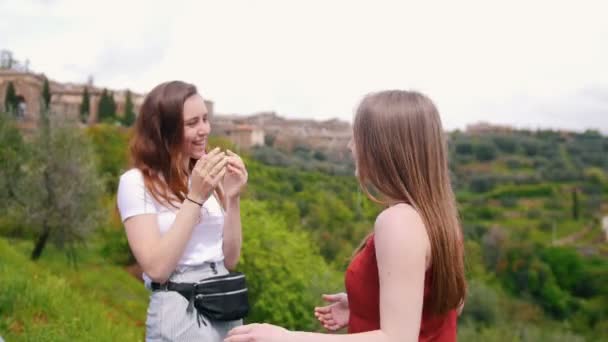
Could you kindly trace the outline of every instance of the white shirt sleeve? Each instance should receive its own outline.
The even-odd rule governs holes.
[[[152,196],[145,187],[143,176],[138,169],[131,169],[123,174],[120,178],[117,194],[117,204],[122,222],[133,216],[144,214],[153,214],[158,213]]]

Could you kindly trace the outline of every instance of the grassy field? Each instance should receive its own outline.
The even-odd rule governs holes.
[[[51,248],[45,251],[45,258],[37,263],[31,262],[26,256],[32,243],[0,239],[0,320],[0,335],[7,341],[141,341],[144,335],[145,313],[148,300],[147,290],[135,279],[119,267],[105,264],[103,260],[84,254],[77,268],[67,266],[65,255]]]

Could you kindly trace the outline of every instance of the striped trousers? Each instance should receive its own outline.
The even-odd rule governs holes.
[[[146,322],[146,342],[173,341],[222,342],[229,331],[234,327],[242,325],[242,320],[232,321],[217,321],[204,317],[205,324],[197,324],[196,309],[191,313],[186,312],[188,302],[179,292],[169,291],[155,291],[151,293]],[[187,283],[196,282],[209,277],[227,274],[228,270],[224,266],[223,262],[216,262],[215,267],[215,273],[210,263],[173,272],[169,281]]]

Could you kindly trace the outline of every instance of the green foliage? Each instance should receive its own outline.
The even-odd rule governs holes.
[[[474,152],[477,159],[479,161],[483,162],[490,161],[496,158],[496,150],[495,146],[489,143],[481,143],[479,144],[474,146]]]
[[[491,326],[496,323],[500,316],[498,296],[495,291],[484,284],[478,281],[473,280],[468,283],[468,293],[461,319],[465,321],[469,320],[476,322],[477,325],[487,326]]]
[[[21,179],[23,175],[25,162],[29,159],[32,152],[29,145],[24,141],[21,134],[9,114],[0,112],[0,190],[0,206],[3,210],[3,214],[0,217],[0,234],[10,236],[21,236],[25,235],[26,230],[23,223],[27,214],[23,209],[23,204],[16,199],[18,191],[15,186],[15,180]]]
[[[92,140],[94,149],[94,155],[98,165],[97,173],[105,184],[106,193],[115,193],[118,186],[118,180],[121,173],[125,171],[128,166],[128,147],[129,134],[127,130],[119,126],[104,124],[98,124],[86,128],[86,135]]]
[[[289,231],[285,219],[261,202],[243,201],[242,205],[244,238],[242,257],[238,269],[247,274],[250,291],[251,314],[246,321],[251,322],[266,322],[279,324],[291,329],[312,330],[319,327],[312,314],[314,307],[320,303],[321,294],[341,289],[341,275],[331,269],[318,254],[313,242],[307,233],[300,231]]]
[[[472,206],[466,210],[463,214],[463,216],[468,222],[473,221],[485,221],[498,219],[502,213],[499,209],[493,207],[487,206]]]
[[[531,139],[527,139],[522,142],[522,146],[525,154],[530,157],[533,156],[537,155],[540,149],[540,143],[539,143],[535,140]]]
[[[530,296],[552,316],[558,319],[563,319],[575,317],[607,317],[608,309],[591,307],[584,301],[589,298],[607,299],[608,289],[607,283],[608,277],[608,263],[604,260],[596,258],[585,259],[572,249],[561,247],[550,247],[544,248],[538,245],[522,244],[510,244],[503,241],[503,245],[495,263],[497,275],[508,290],[519,296]],[[591,323],[587,323],[592,325],[597,324],[597,318]]]
[[[84,267],[79,270],[66,271],[64,261],[53,264],[49,263],[42,265],[30,261],[12,247],[8,241],[0,238],[0,288],[0,332],[6,341],[137,341],[143,338],[143,321],[147,292],[141,285],[121,269],[114,267],[101,265]],[[62,276],[54,275],[61,272]]]
[[[484,234],[482,241],[482,250],[484,263],[488,270],[499,273],[504,267],[503,261],[507,243],[507,236],[503,229],[499,227],[493,227]]]
[[[271,134],[265,134],[264,139],[264,145],[266,146],[273,147],[274,143],[276,139],[276,136]]]
[[[87,123],[90,112],[90,97],[89,92],[87,87],[85,87],[83,92],[82,99],[79,109],[80,119],[82,123]]]
[[[208,139],[208,150],[212,150],[213,148],[218,147],[223,151],[227,150],[236,151],[237,149],[235,145],[227,139],[222,137],[214,136],[210,136]]]
[[[99,213],[98,209],[101,190],[101,184],[96,176],[97,166],[91,157],[92,151],[91,143],[80,130],[64,122],[60,122],[48,117],[48,113],[44,112],[41,115],[41,126],[32,138],[31,147],[27,147],[30,152],[15,158],[6,164],[8,173],[18,172],[20,177],[12,179],[10,185],[11,199],[16,209],[25,213],[35,213],[35,215],[24,215],[24,220],[29,230],[36,236],[37,242],[32,254],[32,259],[37,259],[41,254],[48,241],[53,241],[60,247],[65,247],[68,254],[72,253],[75,244],[83,241],[90,232],[96,228]],[[10,166],[20,159],[19,171]]]
[[[578,195],[578,191],[577,189],[573,189],[572,192],[572,215],[574,220],[578,220],[579,218],[579,206]]]
[[[492,198],[524,198],[549,197],[555,195],[555,188],[550,184],[542,184],[540,185],[505,185],[498,187],[488,194],[487,197]]]
[[[116,119],[116,104],[114,100],[113,93],[108,91],[104,88],[102,92],[98,106],[98,121],[108,123],[114,123]]]
[[[573,249],[561,247],[550,247],[540,251],[540,258],[549,265],[560,287],[576,296],[584,298],[589,298],[600,295],[608,295],[608,261],[596,258],[585,259]]]
[[[507,341],[514,342],[531,342],[540,341],[563,342],[583,342],[587,340],[584,337],[562,328],[553,328],[546,325],[542,326],[525,322],[504,322],[490,327],[480,327],[469,324],[464,324],[458,328],[458,341],[465,341],[503,342]]]
[[[465,154],[463,155],[472,154],[473,152],[473,144],[469,142],[466,142],[460,141],[455,144],[455,150],[457,154]]]
[[[126,92],[125,106],[123,115],[123,119],[122,121],[124,126],[130,126],[135,122],[136,116],[134,110],[134,105],[133,105],[131,92],[128,89]]]
[[[4,110],[9,113],[13,113],[17,108],[18,104],[18,100],[13,82],[8,82],[8,84],[6,90],[4,101],[5,106]]]
[[[596,228],[601,204],[607,193],[608,139],[592,131],[579,134],[565,134],[549,131],[515,131],[510,133],[472,135],[453,133],[450,138],[450,169],[457,195],[465,240],[466,264],[469,292],[464,312],[459,321],[459,339],[465,341],[567,341],[600,340],[608,334],[608,268],[606,257],[608,252]],[[267,322],[302,330],[320,330],[312,314],[312,307],[321,304],[320,293],[343,290],[343,272],[355,247],[371,230],[380,208],[362,195],[353,173],[352,161],[340,160],[328,153],[300,146],[291,154],[273,148],[269,140],[266,145],[243,155],[249,174],[249,183],[242,204],[244,243],[239,270],[246,272],[250,284],[252,309],[248,322]],[[147,302],[144,287],[114,265],[129,265],[133,259],[114,203],[118,177],[127,167],[128,129],[114,125],[95,125],[86,129],[86,141],[92,141],[94,148],[87,154],[96,166],[90,173],[103,182],[105,191],[89,195],[96,203],[97,216],[94,233],[87,236],[87,245],[75,245],[74,251],[79,257],[78,270],[66,266],[65,256],[50,245],[36,266],[22,257],[24,264],[5,269],[11,258],[0,244],[0,285],[6,290],[0,294],[0,334],[9,340],[141,340]],[[26,173],[39,172],[39,167],[26,161],[45,149],[22,138],[12,121],[0,121],[1,188],[19,187]],[[35,231],[20,205],[7,191],[0,193],[0,233],[33,240]],[[579,221],[572,220],[572,187],[578,187]],[[229,141],[212,136],[208,146],[236,150]],[[54,282],[61,282],[68,295],[56,293]],[[91,320],[103,320],[118,324],[89,326]],[[20,255],[26,255],[34,243],[29,242],[20,249]],[[79,305],[65,306],[69,303],[80,301],[86,302],[86,314]],[[75,158],[84,165],[90,161]]]
[[[51,95],[49,83],[48,79],[44,76],[44,80],[42,92],[42,100],[45,109],[49,109],[51,107],[49,107],[51,100]]]
[[[323,161],[327,159],[327,157],[323,152],[319,151],[314,151],[313,154],[313,158],[320,161]]]
[[[124,266],[132,265],[136,262],[129,245],[116,205],[116,199],[114,194],[106,194],[101,209],[105,210],[104,219],[100,220],[100,225],[93,240],[96,242],[97,251],[102,258],[112,264]]]
[[[307,171],[319,171],[327,174],[336,175],[352,175],[354,170],[354,165],[352,160],[339,157],[330,154],[326,151],[321,151],[311,150],[307,145],[297,145],[294,149],[293,153],[289,153],[272,147],[267,143],[263,146],[256,146],[251,152],[252,158],[268,165],[295,168]]]
[[[516,138],[512,136],[506,135],[498,135],[493,137],[493,141],[500,151],[506,153],[511,154],[516,152],[519,144]]]
[[[515,293],[524,294],[528,294],[535,298],[547,311],[557,318],[565,318],[574,308],[574,302],[572,297],[558,285],[551,268],[539,258],[535,251],[540,247],[536,246],[523,245],[506,249],[503,260],[505,267],[497,273],[508,289]]]
[[[501,205],[506,208],[514,208],[517,206],[518,202],[518,198],[514,196],[500,196],[499,200]]]
[[[584,174],[585,178],[589,183],[597,186],[599,185],[600,186],[604,184],[608,184],[608,177],[607,175],[601,168],[597,167],[592,167],[585,169]]]
[[[340,266],[348,259],[361,240],[372,230],[374,220],[379,211],[378,207],[372,203],[360,192],[358,184],[354,177],[331,176],[316,172],[308,172],[292,169],[265,166],[257,162],[248,160],[247,165],[250,176],[248,187],[248,195],[253,199],[266,201],[271,206],[271,210],[279,212],[286,212],[291,219],[287,222],[294,229],[302,229],[311,233],[322,254],[328,262],[335,262]]]
[[[462,227],[464,233],[465,239],[470,240],[480,241],[483,236],[488,229],[485,225],[477,223],[464,223]]]
[[[482,193],[491,191],[495,187],[496,183],[495,177],[488,175],[476,175],[471,178],[470,185],[470,190],[475,193]]]

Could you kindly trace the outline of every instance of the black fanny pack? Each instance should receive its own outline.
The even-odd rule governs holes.
[[[248,291],[244,274],[237,272],[231,272],[229,274],[207,278],[195,283],[181,283],[167,282],[162,284],[156,283],[151,283],[152,291],[175,291],[181,294],[189,303],[187,308],[187,312],[192,312],[195,307],[197,311],[197,321],[200,326],[201,315],[215,320],[226,321],[230,321],[244,318],[249,313]],[[206,324],[203,318],[203,323]]]

